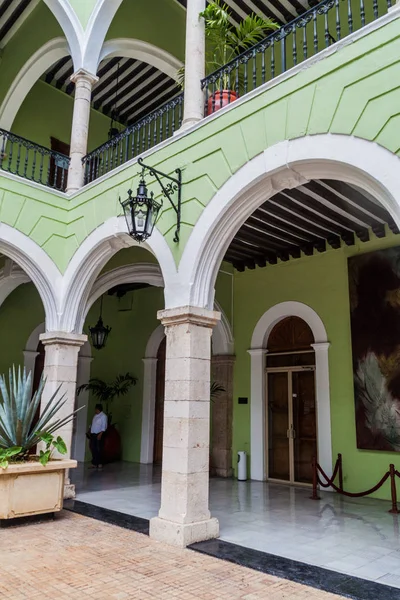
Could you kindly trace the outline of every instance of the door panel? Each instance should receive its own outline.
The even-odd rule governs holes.
[[[268,373],[268,443],[269,447],[268,458],[268,472],[269,478],[278,479],[286,481],[290,481],[290,464],[289,441],[287,434],[289,426],[288,381],[288,372],[278,372],[276,373]]]
[[[317,455],[316,407],[315,404],[315,392],[314,371],[308,371],[292,372],[293,408],[293,426],[295,431],[294,446],[294,481],[304,483],[312,483],[312,470],[311,465],[313,457]]]
[[[155,415],[154,434],[154,447],[153,462],[156,464],[161,464],[162,460],[163,438],[164,414],[165,377],[166,338],[164,338],[160,345],[157,357],[156,391]]]

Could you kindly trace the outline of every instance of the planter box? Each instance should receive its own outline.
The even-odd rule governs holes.
[[[0,469],[0,519],[10,519],[14,518],[60,511],[63,505],[65,470],[77,467],[77,461],[68,459],[64,460],[51,460],[45,467],[38,463],[9,464],[8,469]]]

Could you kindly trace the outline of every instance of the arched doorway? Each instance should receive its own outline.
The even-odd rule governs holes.
[[[312,345],[315,341],[310,326],[302,319],[295,316],[289,316],[278,322],[271,331],[268,341],[268,352],[266,356],[266,434],[267,438],[265,446],[267,453],[266,459],[268,479],[284,482],[308,484],[312,483],[312,459],[317,453],[317,427],[315,385],[315,353]]]

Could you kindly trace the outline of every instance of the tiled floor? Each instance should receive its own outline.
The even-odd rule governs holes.
[[[321,493],[322,499],[318,501],[309,500],[310,490],[257,482],[242,482],[220,479],[210,479],[210,506],[212,514],[220,520],[221,539],[251,548],[320,566],[333,570],[400,588],[400,550],[399,517],[388,513],[390,503],[371,499],[344,499],[333,493]],[[145,518],[150,518],[158,513],[160,498],[160,472],[151,466],[128,463],[120,463],[107,466],[102,472],[92,471],[79,467],[73,476],[76,483],[78,500]]]
[[[63,511],[55,520],[7,528],[1,531],[0,560],[0,599],[9,600],[213,600],[340,600],[338,596],[194,552],[171,547],[154,541],[147,536],[99,521]]]

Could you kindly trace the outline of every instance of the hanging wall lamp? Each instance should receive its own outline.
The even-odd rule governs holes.
[[[134,197],[132,190],[128,190],[128,198],[123,201],[119,199],[125,215],[129,235],[138,242],[143,242],[151,236],[160,211],[164,203],[155,201],[153,192],[148,196],[147,187],[144,176],[147,169],[150,176],[154,176],[157,180],[161,188],[163,196],[167,198],[176,213],[177,221],[174,242],[179,242],[179,238],[181,215],[181,189],[182,185],[181,176],[181,169],[174,170],[178,177],[173,177],[143,163],[140,157],[138,161],[142,168],[139,184],[136,195]],[[177,191],[177,200],[176,204],[172,199],[172,195]],[[164,185],[161,178],[165,178],[169,180],[168,184]]]
[[[101,298],[100,313],[99,318],[97,324],[93,327],[89,327],[89,330],[92,342],[93,347],[99,350],[105,347],[108,336],[111,331],[111,327],[103,325],[102,315],[103,295]]]

